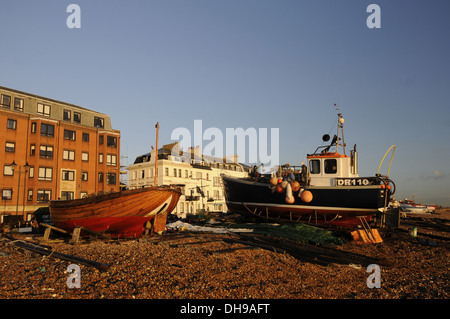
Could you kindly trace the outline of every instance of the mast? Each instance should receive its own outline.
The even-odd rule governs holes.
[[[157,122],[156,126],[155,124],[156,132],[156,148],[155,165],[155,170],[154,181],[154,185],[157,186],[157,178],[158,174],[157,170],[158,154],[158,148],[159,130],[159,122]]]
[[[344,130],[343,126],[344,122],[344,118],[342,116],[342,112],[341,114],[340,110],[336,104],[334,104],[335,107],[338,112],[338,118],[339,116],[338,123],[337,137],[336,144],[336,152],[338,152],[338,146],[342,146],[343,150],[343,154],[345,155],[345,147],[346,145],[344,139]],[[342,138],[341,140],[340,136],[340,132],[342,134]],[[342,143],[339,142],[342,140],[342,142]]]

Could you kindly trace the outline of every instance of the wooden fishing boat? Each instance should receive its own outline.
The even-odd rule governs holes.
[[[325,226],[336,226],[344,228],[352,228],[368,222],[378,213],[385,212],[395,190],[395,185],[388,177],[389,173],[385,176],[378,173],[384,157],[375,176],[363,177],[358,176],[356,144],[349,156],[345,154],[345,143],[343,137],[343,119],[341,113],[338,113],[338,131],[330,145],[319,146],[314,153],[307,155],[307,165],[295,166],[283,165],[271,175],[261,175],[255,171],[249,178],[234,178],[226,176],[222,176],[225,191],[226,203],[230,211],[240,213],[248,214],[272,221],[302,222]],[[324,143],[331,138],[326,133],[323,137]],[[338,153],[338,147],[343,147],[343,153]]]
[[[52,222],[58,227],[66,230],[71,231],[77,226],[81,226],[96,232],[111,234],[111,237],[120,238],[139,237],[147,230],[151,228],[153,232],[162,232],[165,228],[167,215],[171,213],[177,204],[181,193],[180,189],[167,186],[149,187],[110,193],[86,197],[81,199],[67,200],[52,200],[49,205]]]

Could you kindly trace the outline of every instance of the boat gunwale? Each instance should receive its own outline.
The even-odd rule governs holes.
[[[51,200],[49,204],[50,208],[54,208],[56,209],[64,207],[66,208],[93,204],[109,200],[113,200],[122,197],[126,196],[137,195],[145,193],[152,191],[160,191],[164,192],[169,191],[177,193],[181,196],[181,191],[179,188],[175,188],[168,186],[154,186],[122,191],[100,194],[95,195],[77,199],[67,200]]]

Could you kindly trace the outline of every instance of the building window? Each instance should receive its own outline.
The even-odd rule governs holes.
[[[11,101],[11,97],[7,95],[3,95],[3,94],[1,95],[0,104],[1,106],[6,108],[10,108]]]
[[[177,169],[175,168],[173,169],[174,173],[174,177],[177,177]]]
[[[89,172],[83,171],[81,175],[81,180],[84,181],[88,181],[88,173]]]
[[[15,152],[15,142],[6,142],[5,147],[5,151],[8,152]]]
[[[74,161],[75,159],[75,151],[69,150],[63,150],[63,159],[66,160],[70,160]]]
[[[50,117],[50,113],[51,109],[50,105],[46,105],[41,103],[37,103],[37,114],[40,115],[48,117]]]
[[[12,198],[12,189],[3,189],[2,192],[2,200],[11,200]]]
[[[116,166],[117,164],[117,156],[115,155],[107,154],[107,165],[112,166]]]
[[[98,182],[103,182],[103,173],[98,173]]]
[[[100,153],[99,156],[99,163],[103,163],[103,153]]]
[[[108,173],[107,176],[107,183],[110,185],[116,185],[116,174],[114,173]]]
[[[169,176],[169,168],[165,168],[165,176]]]
[[[67,170],[63,170],[62,173],[62,180],[67,181],[74,181],[75,172],[73,171]]]
[[[30,155],[33,156],[35,155],[36,148],[35,144],[31,144],[30,147]]]
[[[44,167],[39,167],[38,179],[42,181],[51,181],[52,179],[52,168]]]
[[[310,173],[313,174],[319,174],[320,172],[320,160],[310,160],[309,164],[310,166]]]
[[[41,135],[50,137],[54,137],[54,125],[47,124],[43,123],[41,123]]]
[[[37,193],[37,201],[41,203],[42,202],[48,202],[50,200],[51,196],[51,190],[38,190]]]
[[[87,142],[89,142],[89,133],[82,133],[82,141]]]
[[[12,166],[6,165],[4,165],[4,175],[7,176],[13,176],[14,172],[11,167]]]
[[[23,112],[24,106],[24,100],[20,98],[15,97],[14,102],[14,108],[15,110]]]
[[[67,130],[65,128],[64,133],[64,139],[69,140],[75,140],[76,133],[75,131]]]
[[[88,194],[86,191],[82,191],[81,193],[80,191],[80,198],[86,198]]]
[[[33,190],[31,189],[28,190],[27,200],[29,201],[33,201]]]
[[[337,160],[335,159],[325,159],[324,164],[324,169],[325,173],[329,174],[333,174],[337,173]]]
[[[117,147],[117,138],[112,136],[107,136],[107,146],[112,147]]]
[[[99,117],[94,117],[94,127],[100,128],[104,128],[104,119]]]
[[[43,158],[52,159],[53,157],[53,146],[40,145],[40,157]]]
[[[63,110],[63,120],[70,121],[71,121],[71,111],[69,110]]]
[[[14,129],[14,131],[17,127],[17,121],[12,119],[7,119],[7,129]]]
[[[100,145],[104,143],[104,136],[103,135],[99,135],[99,143]]]
[[[34,166],[30,166],[29,169],[29,178],[34,178]]]
[[[89,154],[86,152],[82,152],[82,161],[88,161],[89,159]]]
[[[74,112],[74,122],[79,123],[81,123],[81,113],[77,112]]]
[[[31,133],[36,133],[37,125],[37,123],[36,122],[32,122],[31,125]]]

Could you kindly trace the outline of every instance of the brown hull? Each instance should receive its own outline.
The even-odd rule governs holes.
[[[139,237],[144,231],[144,226],[148,222],[153,221],[154,226],[153,231],[158,232],[165,230],[165,221],[168,214],[173,211],[177,204],[181,193],[178,189],[166,187],[150,187],[138,189],[95,196],[81,199],[71,200],[59,200],[50,202],[50,213],[54,224],[59,227],[67,230],[72,231],[75,226],[82,226],[88,228],[94,231],[111,233],[115,237]]]

